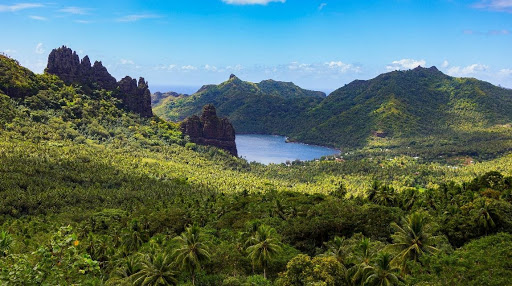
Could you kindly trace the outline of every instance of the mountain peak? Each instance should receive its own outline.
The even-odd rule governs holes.
[[[235,76],[237,75],[231,74],[229,78],[230,80],[235,78],[236,79],[239,77]]]

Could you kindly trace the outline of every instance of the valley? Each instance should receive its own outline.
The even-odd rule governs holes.
[[[91,66],[89,57],[79,58],[70,48],[62,47],[51,51],[45,73],[35,74],[14,59],[0,55],[0,283],[10,285],[370,285],[371,276],[384,270],[392,285],[447,285],[464,281],[464,285],[506,285],[512,276],[508,263],[512,249],[512,156],[510,152],[510,91],[475,79],[448,77],[433,67],[391,72],[368,81],[355,81],[327,96],[323,93],[305,90],[293,84],[268,80],[255,84],[233,77],[219,85],[205,86],[192,96],[173,93],[150,95],[148,81],[126,77],[118,82],[99,61]],[[310,161],[292,161],[266,165],[234,156],[231,144],[234,138],[256,140],[242,133],[290,135],[292,140],[342,148],[341,153]]]

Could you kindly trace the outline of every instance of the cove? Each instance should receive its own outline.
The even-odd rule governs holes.
[[[265,164],[276,163],[274,164],[284,163],[287,161],[293,161],[297,159],[304,161],[318,159],[324,156],[339,154],[338,150],[320,146],[303,144],[301,143],[285,143],[286,136],[268,135],[242,134],[236,134],[236,143],[239,156],[244,158],[249,162],[254,161]]]

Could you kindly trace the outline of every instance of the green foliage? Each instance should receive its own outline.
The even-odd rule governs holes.
[[[512,253],[511,234],[507,233],[499,233],[499,234],[487,236],[473,241],[469,243],[449,254],[441,253],[435,256],[427,257],[423,260],[422,267],[416,267],[411,274],[411,282],[416,284],[427,285],[455,285],[463,281],[465,285],[508,285],[512,276],[511,259]]]
[[[195,285],[195,277],[196,271],[200,269],[202,264],[210,259],[210,254],[203,235],[200,228],[196,225],[194,225],[186,228],[184,233],[174,239],[177,244],[177,248],[174,253],[177,263],[182,269],[191,273],[192,280],[192,284]]]
[[[164,253],[156,253],[158,254],[145,255],[141,262],[142,266],[140,270],[132,275],[131,282],[135,285],[147,286],[160,285],[176,285],[178,281],[176,280],[177,272],[174,267],[173,262],[170,256]]]
[[[212,148],[188,144],[175,125],[156,118],[145,119],[118,108],[119,101],[103,90],[67,86],[55,76],[31,74],[12,60],[0,58],[0,132],[0,284],[5,285],[175,285],[271,285],[275,282],[287,285],[334,285],[395,282],[403,279],[383,249],[396,248],[408,268],[407,283],[475,281],[474,285],[503,285],[510,276],[510,232],[512,227],[512,157],[508,155],[497,159],[463,166],[470,158],[441,158],[435,163],[416,157],[416,151],[401,155],[375,147],[346,152],[345,161],[296,162],[290,166],[251,164]],[[443,83],[437,87],[460,99],[454,108],[461,117],[477,115],[471,123],[482,128],[495,122],[478,108],[490,103],[479,97],[466,98],[474,91],[481,95],[493,92],[494,88],[472,80],[456,80],[459,85],[447,91]],[[226,89],[234,94],[238,88],[249,94],[278,97],[285,103],[296,92],[316,103],[318,94],[297,90],[293,85],[274,82],[250,84],[234,78],[218,87],[204,87],[201,92]],[[374,104],[380,110],[372,115],[395,122],[394,114],[415,116],[402,93],[389,86],[383,96],[394,95]],[[391,73],[389,78],[402,81],[405,73]],[[397,121],[396,129],[407,129],[409,122]],[[501,150],[507,143],[500,143],[488,150]],[[410,126],[424,124],[411,118]],[[493,140],[473,146],[493,145]],[[434,236],[447,239],[438,244]],[[506,127],[499,127],[496,134],[500,135]],[[411,74],[421,77],[422,69]],[[430,245],[439,249],[431,254]],[[420,146],[436,137],[428,137]],[[398,225],[401,217],[409,218]],[[500,120],[507,121],[505,113]]]
[[[403,219],[400,227],[397,223],[392,223],[392,226],[395,232],[392,236],[393,242],[389,247],[397,252],[397,254],[393,260],[396,265],[402,265],[404,270],[408,260],[418,261],[421,256],[427,254],[432,253],[439,250],[434,245],[437,238],[432,232],[432,226],[428,223],[426,214],[422,212],[414,212],[405,219]]]
[[[270,263],[274,257],[280,253],[282,249],[280,245],[279,239],[276,235],[275,229],[272,228],[265,225],[260,225],[254,234],[254,235],[250,237],[248,243],[249,245],[246,250],[254,266],[255,265],[263,267],[263,276],[266,280],[267,276],[267,270]]]
[[[312,259],[309,256],[301,254],[292,259],[287,265],[286,271],[282,273],[276,283],[277,285],[284,286],[319,285],[331,286],[346,285],[346,269],[340,262],[333,257],[328,256],[324,257],[316,257]]]

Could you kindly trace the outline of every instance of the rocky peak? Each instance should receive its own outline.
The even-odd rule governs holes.
[[[118,84],[120,93],[116,97],[122,100],[123,107],[129,110],[140,114],[145,117],[149,117],[153,116],[151,106],[151,94],[149,90],[147,82],[141,76],[137,84],[137,80],[127,76],[120,80]]]
[[[103,65],[101,61],[95,61],[91,67],[91,62],[87,54],[81,61],[76,53],[66,46],[62,47],[52,50],[48,58],[48,63],[45,72],[59,76],[66,84],[75,84],[89,87],[90,88],[99,88],[114,92],[114,96],[122,100],[122,106],[129,111],[138,113],[142,116],[147,117],[153,116],[151,105],[151,94],[148,88],[148,83],[141,77],[138,82],[134,79],[127,77],[123,78],[119,83],[116,80]]]
[[[95,61],[92,67],[92,78],[91,76],[92,81],[98,85],[101,89],[112,90],[116,88],[117,84],[116,79],[112,76],[110,74],[107,69],[103,66],[101,61]]]
[[[44,70],[48,73],[58,75],[66,84],[80,83],[80,61],[78,55],[68,47],[63,46],[59,48],[52,50],[50,54],[49,53],[47,68]]]
[[[230,79],[237,78],[236,75],[232,74],[231,74],[229,78]]]
[[[189,136],[191,141],[197,144],[214,146],[229,151],[233,156],[237,156],[237,150],[235,140],[235,131],[231,123],[225,118],[218,118],[215,107],[211,104],[204,106],[203,111],[200,117],[194,115],[184,120],[181,124],[181,130],[184,134]]]

